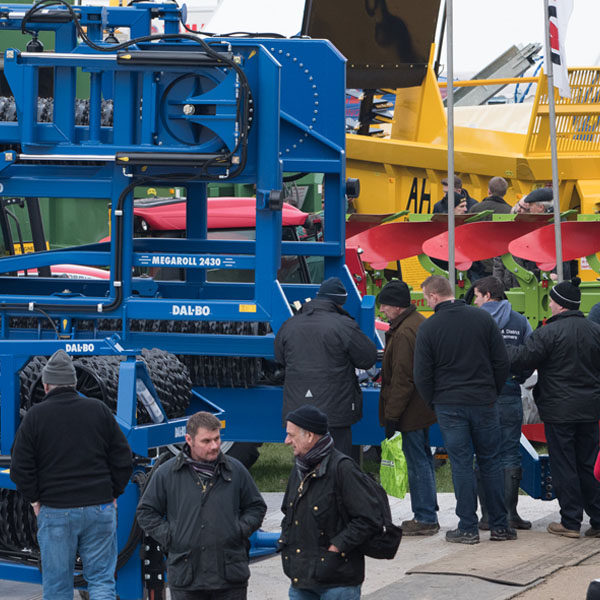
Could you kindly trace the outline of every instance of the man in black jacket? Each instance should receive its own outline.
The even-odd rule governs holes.
[[[290,476],[282,504],[283,519],[280,546],[284,573],[291,579],[290,600],[358,600],[365,573],[364,557],[358,547],[383,527],[377,500],[362,480],[358,465],[333,447],[333,441],[328,429],[327,416],[312,405],[304,405],[287,415],[286,438],[285,443],[292,446],[297,461]]]
[[[431,276],[422,283],[424,297],[435,313],[421,325],[417,333],[414,371],[415,383],[422,398],[435,409],[439,425],[450,460],[457,504],[456,513],[459,518],[458,528],[445,534],[448,542],[471,544],[479,543],[476,481],[473,465],[473,448],[476,455],[488,507],[491,540],[498,541],[516,539],[516,531],[508,527],[504,496],[504,483],[499,456],[500,442],[500,427],[496,397],[503,387],[509,372],[509,364],[505,345],[496,323],[487,312],[466,305],[464,301],[455,299],[449,281],[440,276]]]
[[[455,214],[466,214],[473,206],[477,205],[477,201],[469,195],[468,191],[462,187],[462,181],[459,177],[455,175],[454,180],[454,210]],[[444,178],[441,182],[444,193],[444,197],[434,205],[432,213],[448,213],[448,208],[449,204],[448,199],[448,194],[449,188],[448,183],[448,179]]]
[[[478,203],[473,205],[468,211],[470,213],[479,213],[487,210],[491,210],[496,214],[509,214],[511,211],[511,206],[504,200],[508,187],[508,183],[503,177],[492,177],[488,184],[488,196]],[[491,216],[486,220],[492,220]]]
[[[132,454],[126,439],[108,407],[98,400],[81,397],[76,390],[76,373],[70,356],[63,350],[57,350],[48,361],[42,372],[42,380],[46,394],[44,400],[29,410],[19,428],[13,445],[10,475],[23,497],[31,503],[38,520],[38,540],[41,552],[43,592],[44,600],[73,600],[73,573],[76,553],[82,558],[84,576],[91,597],[100,600],[114,600],[116,593],[114,576],[117,562],[116,499],[125,489],[132,471]]]
[[[137,511],[137,518],[142,529],[159,543],[162,549],[168,553],[167,571],[172,600],[245,600],[247,596],[247,585],[250,574],[248,562],[249,537],[261,525],[267,507],[247,469],[238,460],[221,454],[220,420],[209,412],[198,412],[188,419],[185,438],[186,445],[183,451],[158,467],[140,501]]]
[[[362,419],[362,394],[354,369],[368,369],[375,363],[377,356],[376,346],[362,331],[354,319],[341,308],[347,297],[347,291],[339,278],[333,277],[323,282],[315,299],[303,305],[300,311],[284,323],[277,333],[275,341],[275,360],[285,366],[283,416],[308,402],[315,405],[327,415],[331,433],[337,449],[350,456],[352,448],[351,425]]]
[[[578,277],[558,284],[550,290],[550,307],[552,314],[545,326],[535,330],[522,346],[509,349],[512,370],[538,368],[538,383],[533,393],[545,428],[553,483],[560,506],[561,522],[550,523],[547,528],[549,533],[575,538],[579,538],[584,509],[589,514],[591,527],[585,531],[585,537],[600,537],[600,484],[593,475],[594,464],[598,454],[599,440],[598,423],[600,416],[600,327],[586,318],[579,308],[581,296]]]

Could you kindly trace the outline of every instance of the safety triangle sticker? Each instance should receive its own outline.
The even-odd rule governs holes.
[[[312,398],[313,396],[310,390],[310,389],[306,392],[305,398]]]

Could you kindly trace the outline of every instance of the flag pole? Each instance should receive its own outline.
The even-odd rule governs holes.
[[[548,0],[544,0],[545,62],[548,90],[551,154],[552,178],[553,205],[556,261],[556,269],[558,282],[562,282],[564,278],[563,269],[561,229],[558,178],[557,142],[554,79],[551,58],[549,9]]]
[[[454,115],[453,111],[454,105],[453,66],[453,7],[452,0],[446,0],[446,33],[447,55],[447,100],[446,104],[447,108],[447,168],[448,192],[447,196],[448,200],[448,276],[454,294],[456,281],[455,268],[455,215],[454,211],[455,207],[454,176]]]

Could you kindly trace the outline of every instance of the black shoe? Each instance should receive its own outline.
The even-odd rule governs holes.
[[[477,544],[480,540],[478,532],[468,532],[457,528],[457,529],[446,532],[446,541],[453,543],[469,544],[470,545]]]
[[[530,521],[525,520],[520,517],[517,512],[517,507],[519,495],[519,488],[522,477],[522,468],[511,467],[504,470],[505,504],[508,514],[509,527],[515,529],[526,530],[531,529],[532,525]]]
[[[531,529],[532,525],[531,521],[525,520],[520,517],[516,512],[513,516],[509,514],[509,526],[514,529],[527,530]]]
[[[487,519],[484,520],[483,516],[478,522],[478,527],[480,530],[484,530],[486,531],[490,529],[489,523]]]
[[[496,529],[492,529],[490,535],[490,541],[500,541],[513,540],[517,539],[517,534],[515,530],[511,528],[507,527],[504,527]]]

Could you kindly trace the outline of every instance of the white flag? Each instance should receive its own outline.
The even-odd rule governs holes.
[[[548,13],[550,35],[551,57],[554,81],[554,85],[558,87],[560,96],[570,98],[571,94],[568,77],[565,44],[568,23],[573,9],[573,0],[548,0]]]

